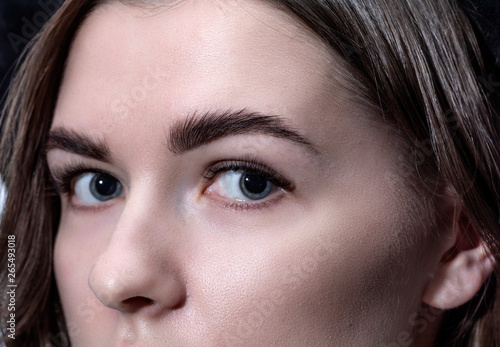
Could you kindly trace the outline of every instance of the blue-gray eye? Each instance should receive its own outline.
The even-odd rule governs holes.
[[[250,171],[238,170],[229,170],[219,174],[212,185],[207,190],[207,191],[232,200],[241,201],[260,200],[266,198],[275,190],[276,186],[264,175]]]
[[[273,184],[265,177],[261,174],[248,172],[250,173],[242,173],[240,181],[240,188],[243,194],[247,197],[252,200],[258,200],[263,199],[268,196],[271,192],[273,188]]]
[[[117,179],[110,175],[105,173],[100,173],[88,172],[77,177],[74,188],[75,196],[78,200],[85,204],[95,204],[113,199],[123,195],[123,186]]]

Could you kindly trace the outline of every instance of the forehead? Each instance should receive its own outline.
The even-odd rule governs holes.
[[[301,25],[290,15],[259,1],[208,1],[183,1],[171,7],[161,7],[150,10],[114,2],[100,6],[86,20],[75,38],[70,53],[56,106],[52,127],[61,127],[87,134],[106,141],[116,161],[130,166],[155,167],[160,164],[166,138],[172,125],[194,114],[243,110],[284,117],[289,128],[295,129],[326,156],[325,167],[340,153],[335,141],[350,143],[361,137],[376,135],[373,119],[346,88],[339,61],[333,52],[317,37]],[[348,146],[345,153],[355,147]]]
[[[330,74],[336,69],[331,53],[320,40],[311,34],[288,15],[260,2],[212,1],[184,1],[174,6],[149,9],[129,6],[116,2],[100,6],[86,20],[73,42],[60,95],[58,109],[75,108],[76,98],[86,93],[85,108],[99,107],[100,112],[112,113],[120,101],[135,105],[137,100],[176,113],[180,110],[192,112],[201,108],[226,109],[229,102],[234,109],[255,106],[263,111],[285,112],[290,108],[310,102],[316,102],[314,95],[324,94],[331,84]],[[282,110],[263,110],[276,102],[276,98],[281,98]],[[63,114],[75,116],[73,112],[58,112],[56,122]]]

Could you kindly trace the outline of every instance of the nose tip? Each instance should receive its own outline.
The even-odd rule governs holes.
[[[150,190],[150,186],[143,187],[136,185],[135,193],[129,192],[128,200],[118,218],[103,237],[99,245],[103,247],[98,257],[94,260],[88,276],[88,285],[98,300],[104,305],[121,312],[147,312],[154,315],[163,314],[183,306],[187,297],[186,283],[183,274],[183,257],[182,244],[177,238],[175,216],[166,215],[163,210],[158,212],[158,205],[151,202],[157,200],[150,198],[155,196]],[[167,217],[169,221],[169,227],[165,228]]]
[[[134,269],[123,264],[119,265],[119,270],[113,270],[113,265],[105,261],[98,262],[92,270],[89,279],[89,286],[99,301],[106,306],[125,313],[133,313],[141,310],[158,312],[178,309],[184,305],[186,298],[186,291],[184,285],[177,275],[169,271],[158,271],[153,268]]]

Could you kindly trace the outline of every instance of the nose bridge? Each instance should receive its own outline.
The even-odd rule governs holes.
[[[137,193],[128,195],[123,211],[111,233],[108,244],[94,263],[88,278],[90,287],[98,299],[105,305],[121,311],[135,310],[147,306],[153,306],[157,308],[170,309],[180,306],[185,298],[185,288],[176,259],[175,247],[170,244],[169,239],[173,241],[173,224],[162,222],[169,217],[163,216],[158,209],[162,208],[152,199],[147,199],[147,189],[141,189]]]

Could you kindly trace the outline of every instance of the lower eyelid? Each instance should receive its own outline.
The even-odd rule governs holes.
[[[269,208],[278,203],[286,197],[284,196],[288,193],[282,188],[276,187],[276,192],[268,197],[262,200],[254,202],[248,201],[239,201],[229,200],[221,196],[216,197],[210,199],[212,203],[217,206],[238,211],[247,211],[264,209]]]
[[[126,198],[124,197],[118,197],[114,199],[97,204],[80,204],[76,203],[76,204],[71,200],[75,197],[71,197],[73,198],[70,198],[69,204],[73,210],[84,212],[98,212],[106,209],[118,203],[122,200]]]

